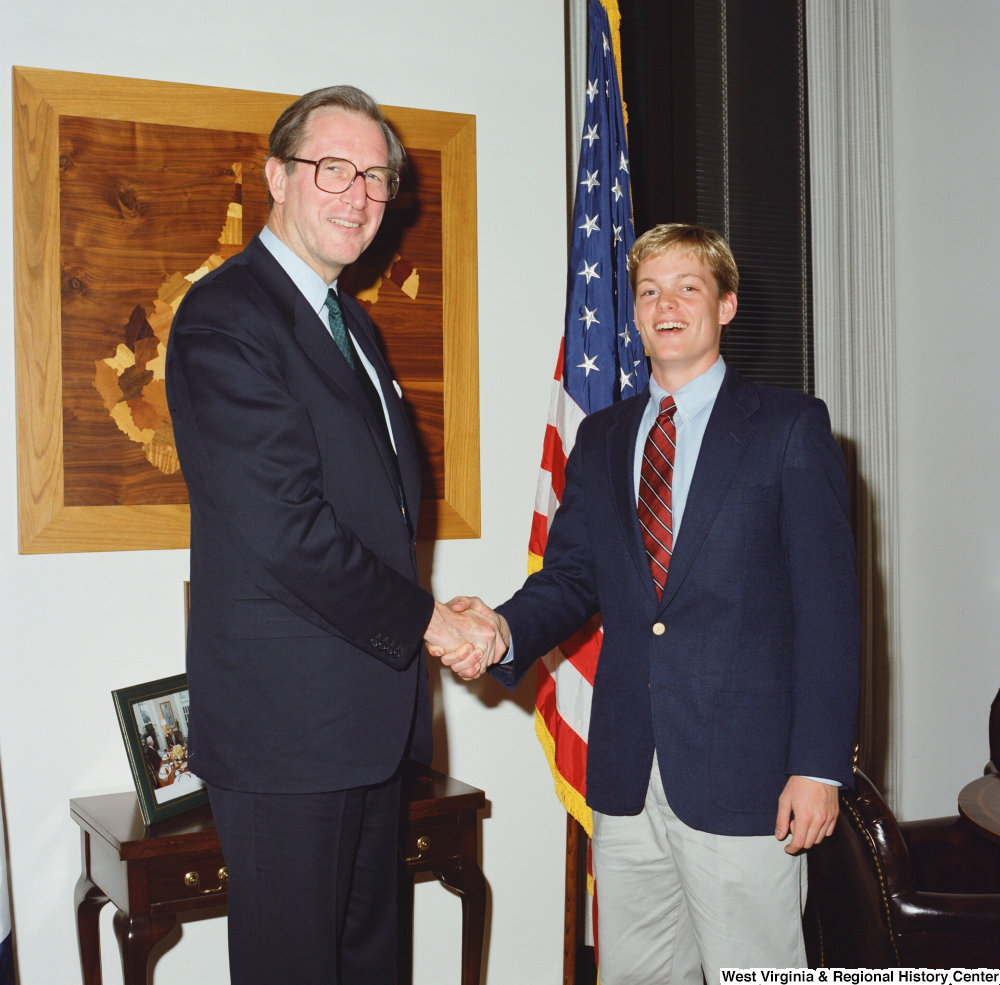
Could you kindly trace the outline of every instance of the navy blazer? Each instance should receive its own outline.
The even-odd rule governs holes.
[[[391,451],[360,385],[319,317],[271,254],[255,237],[245,249],[191,287],[174,318],[167,357],[166,384],[176,442],[191,505],[191,601],[187,655],[191,711],[190,745],[192,770],[222,788],[255,792],[321,792],[381,782],[394,772],[410,739],[412,754],[430,760],[430,717],[421,639],[433,612],[433,597],[419,587],[413,537],[401,513]],[[367,315],[352,298],[341,299],[346,323],[378,374],[396,444],[400,475],[415,528],[421,498],[417,447]]]
[[[513,687],[535,659],[552,649],[600,610],[605,635],[594,684],[588,743],[587,803],[608,815],[638,814],[643,805],[655,748],[667,797],[675,813],[691,827],[728,836],[773,834],[779,796],[790,774],[825,777],[851,786],[860,643],[860,617],[845,465],[822,401],[793,391],[750,383],[729,367],[707,425],[661,601],[657,600],[637,516],[633,462],[635,442],[649,390],[584,419],[567,463],[565,492],[549,533],[543,567],[499,610],[510,624],[515,650],[513,666],[493,669],[494,676]]]

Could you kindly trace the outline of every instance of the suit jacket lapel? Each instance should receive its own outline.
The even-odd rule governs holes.
[[[643,413],[648,403],[649,392],[647,387],[645,399],[635,400],[633,405],[608,432],[607,441],[608,459],[614,500],[625,543],[639,573],[639,580],[645,587],[654,603],[656,602],[656,590],[651,574],[638,517],[634,479],[634,460],[635,446]]]
[[[665,608],[673,598],[683,581],[721,507],[756,425],[752,423],[752,416],[759,407],[759,398],[751,386],[729,366],[705,432],[688,495],[679,532],[675,542],[666,584],[660,607]]]
[[[268,294],[278,307],[279,313],[290,326],[296,339],[312,360],[332,384],[354,402],[361,412],[369,411],[367,400],[356,378],[332,339],[328,329],[271,253],[255,236],[243,251]]]
[[[333,383],[350,398],[359,410],[368,417],[371,413],[370,406],[353,371],[347,363],[320,317],[300,293],[296,301],[293,330],[297,340],[312,360]]]

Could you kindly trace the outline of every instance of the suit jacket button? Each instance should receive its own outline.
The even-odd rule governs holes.
[[[652,625],[652,630],[655,635],[659,636],[664,634],[666,628],[663,622],[657,622]]]

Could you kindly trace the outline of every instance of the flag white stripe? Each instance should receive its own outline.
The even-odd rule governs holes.
[[[535,498],[534,511],[542,515],[547,515],[554,492],[552,488],[552,477],[550,472],[544,469],[540,469]]]
[[[576,434],[580,424],[587,415],[565,390],[561,384],[557,384],[561,393],[561,399],[558,400],[555,414],[550,413],[549,423],[554,425],[560,437],[564,453],[568,457],[575,443]]]
[[[586,743],[588,737],[592,694],[592,686],[575,666],[570,662],[560,650],[555,649],[541,659],[555,682],[557,712],[566,724]]]

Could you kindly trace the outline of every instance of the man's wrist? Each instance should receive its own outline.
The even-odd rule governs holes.
[[[839,781],[819,777],[807,776],[803,776],[804,779],[808,779],[828,785],[838,787],[842,785]]]

